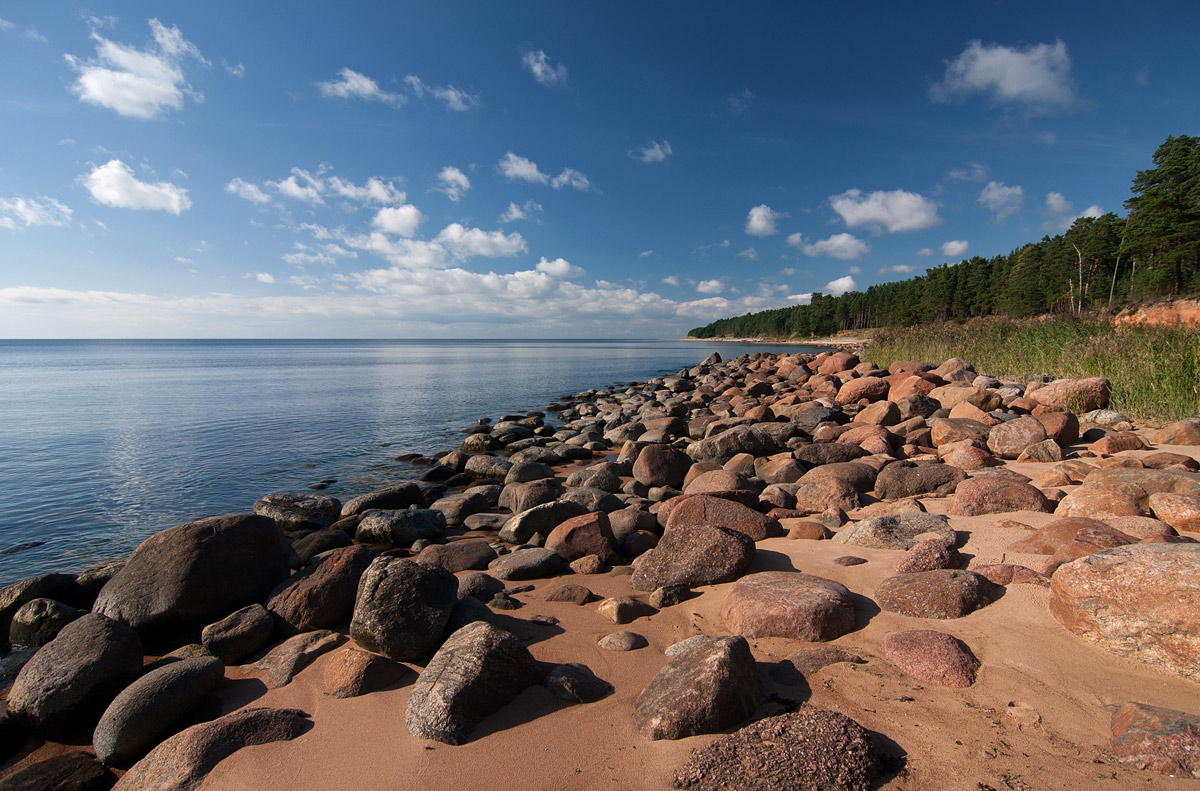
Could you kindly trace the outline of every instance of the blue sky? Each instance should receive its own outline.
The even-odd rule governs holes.
[[[1063,229],[1080,214],[1122,210],[1133,177],[1168,134],[1200,134],[1196,2],[1129,4],[1101,2],[805,3],[370,3],[114,3],[88,5],[0,2],[0,337],[673,337],[719,317],[803,302],[815,291],[833,293],[912,276],[943,262],[999,254]]]

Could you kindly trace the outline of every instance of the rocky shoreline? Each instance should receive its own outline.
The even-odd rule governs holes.
[[[541,411],[481,420],[453,452],[400,459],[428,467],[423,475],[342,502],[315,491],[267,494],[247,514],[212,517],[156,533],[126,559],[78,574],[45,574],[0,589],[8,689],[0,724],[1,788],[266,788],[284,765],[299,764],[289,788],[368,787],[388,756],[367,767],[345,764],[331,747],[353,730],[449,785],[486,771],[498,787],[609,787],[614,780],[645,788],[1094,788],[1097,777],[1153,787],[1200,773],[1200,418],[1149,430],[1108,409],[1108,382],[1099,379],[1020,383],[977,374],[966,360],[896,362],[885,372],[846,350],[819,354],[754,354],[723,362],[718,354],[676,375],[562,398]],[[540,762],[512,761],[504,745],[553,740],[563,729],[604,735]],[[578,766],[612,762],[604,776]],[[454,744],[455,762],[432,754]],[[388,721],[385,734],[362,725]]]

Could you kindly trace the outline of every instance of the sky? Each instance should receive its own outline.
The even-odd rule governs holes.
[[[55,3],[0,1],[0,338],[674,338],[717,318],[808,302],[814,292],[838,294],[912,276],[963,257],[1000,255],[1063,230],[1078,216],[1123,211],[1133,177],[1168,135],[1200,134],[1200,3],[1127,2],[715,3],[352,2]]]

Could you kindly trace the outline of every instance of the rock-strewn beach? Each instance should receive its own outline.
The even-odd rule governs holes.
[[[214,517],[156,533],[126,560],[88,571],[26,579],[0,591],[9,678],[0,743],[6,762],[0,788],[228,789],[471,788],[1071,789],[1195,787],[1200,765],[1200,419],[1144,427],[1107,408],[1109,383],[1101,379],[1016,383],[977,373],[966,360],[894,363],[886,372],[843,352],[711,358],[677,375],[564,398],[540,412],[480,420],[456,450],[425,459],[426,474],[342,502],[313,491],[264,495],[247,514]]]

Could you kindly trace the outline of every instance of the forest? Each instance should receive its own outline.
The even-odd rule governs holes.
[[[1171,136],[1153,153],[1153,168],[1136,173],[1123,219],[1114,213],[1077,219],[1067,231],[989,259],[978,256],[929,269],[921,276],[835,296],[813,293],[811,303],[721,319],[688,332],[690,338],[744,337],[803,338],[826,336],[841,331],[883,327],[902,327],[991,316],[1019,318],[1045,314],[1076,314],[1113,311],[1130,303],[1193,295],[1200,291],[1200,137]]]

